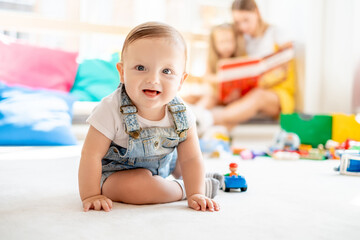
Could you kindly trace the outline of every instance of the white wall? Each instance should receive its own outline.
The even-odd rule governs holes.
[[[337,0],[327,0],[325,3],[325,16],[324,49],[322,89],[324,89],[322,95],[321,108],[325,111],[337,111],[349,113],[351,111],[353,79],[354,77],[355,65],[358,61],[360,54],[359,48],[360,40],[359,32],[360,30],[360,20],[359,16],[360,8],[359,0],[349,0],[345,1]]]
[[[322,68],[324,51],[323,47],[324,35],[324,0],[318,0],[314,1],[308,0],[304,2],[306,11],[304,22],[306,30],[304,33],[304,49],[305,53],[304,82],[304,112],[315,114],[325,112],[321,108],[321,101],[324,90],[323,88],[322,90],[323,74]]]

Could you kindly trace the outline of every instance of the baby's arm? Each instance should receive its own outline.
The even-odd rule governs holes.
[[[81,155],[79,170],[79,190],[81,199],[83,203],[84,212],[90,209],[110,211],[112,207],[112,201],[106,197],[101,194],[100,184],[102,168],[101,161],[103,157],[106,153],[110,146],[111,140],[106,137],[92,126],[90,126],[89,130],[84,143]]]
[[[192,126],[188,131],[187,139],[183,142],[179,144],[178,149],[178,158],[185,186],[188,203],[189,207],[198,210],[206,211],[207,208],[211,211],[219,211],[219,205],[213,200],[205,196],[205,172],[201,153],[198,139],[196,131],[196,126]]]

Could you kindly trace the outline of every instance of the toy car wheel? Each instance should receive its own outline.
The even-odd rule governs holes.
[[[244,188],[240,188],[242,192],[243,192],[247,191],[247,187],[242,187]]]
[[[226,186],[224,191],[226,192],[230,192],[230,188],[226,188]]]

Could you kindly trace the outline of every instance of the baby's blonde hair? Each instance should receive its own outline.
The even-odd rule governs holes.
[[[244,47],[242,41],[242,36],[237,36],[233,25],[228,23],[224,23],[213,27],[210,34],[209,39],[208,60],[208,71],[211,73],[215,74],[217,73],[218,63],[220,59],[219,54],[217,51],[215,41],[215,37],[216,31],[221,30],[227,30],[232,31],[234,35],[235,45],[235,49],[233,53],[230,57],[236,57],[241,56],[245,54]]]
[[[174,41],[174,43],[177,43],[184,48],[185,62],[187,58],[187,49],[185,41],[181,34],[177,30],[171,26],[163,23],[157,22],[147,22],[137,26],[129,32],[124,42],[121,54],[121,61],[124,61],[124,53],[127,49],[129,45],[137,40],[147,38],[165,38]]]

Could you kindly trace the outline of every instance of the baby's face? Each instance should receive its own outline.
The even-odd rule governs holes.
[[[228,29],[217,29],[214,33],[214,42],[216,49],[217,53],[219,54],[219,58],[230,58],[234,54],[236,46],[235,37],[235,36],[232,30]]]
[[[154,115],[151,120],[156,120],[155,112],[161,112],[165,105],[171,101],[175,97],[187,75],[185,72],[185,57],[184,48],[178,43],[166,38],[146,38],[134,41],[129,45],[124,53],[124,59],[123,63],[119,63],[118,67],[121,75],[121,80],[125,85],[127,93],[133,102],[137,107],[140,115],[146,112]]]

